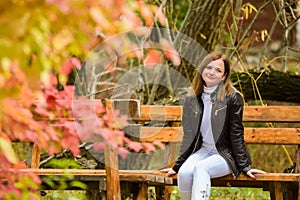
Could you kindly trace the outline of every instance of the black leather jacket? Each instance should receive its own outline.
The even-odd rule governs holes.
[[[217,90],[211,94],[211,101],[213,102],[211,114],[211,120],[212,130],[217,150],[221,156],[223,156],[231,168],[233,174],[236,178],[241,172],[247,173],[251,168],[251,159],[244,142],[244,128],[242,123],[243,107],[243,99],[240,93],[235,92],[226,97],[224,101],[218,101],[216,97]],[[202,137],[200,133],[200,129],[203,113],[203,102],[200,95],[197,97],[186,97],[183,106],[182,127],[183,125],[184,134],[179,156],[173,168],[173,170],[177,172],[186,159],[193,153],[200,149],[202,144]]]

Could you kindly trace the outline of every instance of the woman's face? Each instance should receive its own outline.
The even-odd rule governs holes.
[[[211,62],[203,69],[202,75],[202,79],[205,81],[206,87],[212,87],[218,84],[223,80],[225,79],[224,68],[224,62],[222,59],[218,59]]]

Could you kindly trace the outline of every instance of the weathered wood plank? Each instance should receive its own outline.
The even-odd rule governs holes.
[[[139,191],[137,196],[137,200],[146,200],[147,198],[148,187],[146,183],[144,183],[144,182],[140,184],[140,186]]]
[[[172,185],[173,183],[173,178],[165,176],[165,173],[162,173],[157,170],[119,170],[119,177],[120,181],[140,182],[144,182],[153,183],[159,185]],[[86,176],[85,181],[97,181],[101,178],[106,178],[106,170],[96,169],[98,170],[90,169],[35,169],[30,168],[26,169],[22,169],[21,171],[26,172],[38,174],[38,175],[43,176],[51,175],[58,176],[64,176],[67,174],[71,174],[75,177],[80,177],[81,181],[84,176],[85,178]]]
[[[129,119],[133,117],[140,117],[140,103],[138,100],[132,99],[114,99],[112,100],[108,100],[114,105],[112,105],[114,109],[119,110],[120,114],[123,115],[128,115],[129,117]]]
[[[177,179],[177,175],[172,176],[167,178],[164,173],[163,173],[158,170],[119,170],[120,180],[127,180],[132,179],[132,181],[157,181],[158,184],[162,182],[162,178],[164,178],[164,182],[170,184],[175,184],[171,181]],[[240,174],[235,180],[232,175],[228,175],[220,178],[216,178],[216,180],[224,180],[224,181],[228,180],[251,181],[286,181],[295,182],[300,181],[300,174],[292,173],[268,173],[264,174],[256,174],[256,180],[254,180],[244,174]],[[75,176],[82,176],[80,175],[89,176],[93,176],[98,177],[105,176],[106,173],[105,170],[85,169],[34,169],[28,168],[30,169],[24,169],[21,171],[26,172],[35,173],[39,175],[64,175],[67,173],[73,174]],[[157,178],[154,177],[161,177]]]
[[[121,200],[121,195],[120,191],[121,191],[119,182],[120,182],[119,176],[119,172],[117,154],[116,149],[111,148],[113,147],[107,146],[105,148],[105,163],[106,177],[107,197],[108,199],[117,200]]]
[[[299,122],[300,110],[300,106],[245,106],[244,108],[243,121],[248,122]],[[143,105],[141,107],[141,116],[137,118],[133,118],[134,120],[139,121],[181,121],[182,106],[157,106],[149,105],[151,106]]]
[[[246,143],[253,144],[292,144],[297,145],[295,144],[300,144],[300,128],[254,128],[246,127],[244,135]],[[141,127],[141,133],[140,140],[143,142],[152,142],[156,141],[167,142],[182,142],[183,132],[182,127]]]
[[[31,168],[37,168],[35,169],[39,168],[40,162],[40,150],[38,146],[36,146],[38,145],[34,143],[32,146],[31,160],[30,163]]]
[[[296,164],[297,162],[296,166],[295,173],[300,173],[300,144],[298,144],[298,147],[296,155]]]
[[[120,186],[119,169],[118,156],[117,149],[111,146],[107,145],[106,146],[104,152],[105,161],[106,179],[106,183],[107,191],[106,189],[107,199],[117,200],[121,200],[121,190]],[[110,111],[116,109],[114,108],[114,104],[112,101],[108,100],[106,102],[106,107],[107,111]]]
[[[275,196],[274,200],[283,200],[282,185],[280,182],[275,182],[273,183],[274,191],[274,198]]]

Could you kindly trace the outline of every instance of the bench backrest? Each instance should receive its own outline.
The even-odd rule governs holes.
[[[245,127],[245,134],[244,139],[247,144],[273,144],[298,145],[298,148],[296,162],[296,171],[300,172],[299,162],[300,164],[300,106],[244,106],[243,120]],[[136,100],[130,100],[110,100],[113,108],[121,111],[121,113],[129,115],[130,125],[124,129],[127,134],[134,139],[144,142],[150,142],[159,141],[165,143],[177,143],[182,141],[183,131],[181,126],[182,110],[182,106],[166,106],[146,105],[142,105]],[[168,155],[166,155],[169,161],[174,160],[175,150],[169,145]]]

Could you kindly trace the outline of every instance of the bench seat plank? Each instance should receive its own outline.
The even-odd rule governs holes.
[[[166,177],[164,172],[163,173],[158,170],[119,170],[119,174],[121,179],[131,179],[133,176],[132,181],[138,180],[143,181],[151,181],[161,183],[165,183],[172,184],[172,179],[177,179],[177,176]],[[75,176],[77,175],[92,176],[100,177],[101,176],[105,176],[105,170],[98,169],[94,170],[84,169],[24,169],[21,171],[35,173],[39,175],[62,175],[71,174]],[[300,181],[300,174],[290,173],[269,173],[265,174],[256,174],[256,181],[295,181]],[[234,179],[232,175],[221,177],[215,179],[224,180],[236,180],[251,181],[255,181],[244,174],[240,174],[236,179]],[[159,178],[154,179],[155,175]]]
[[[104,170],[98,169],[94,170],[90,169],[34,169],[28,168],[30,169],[24,169],[20,171],[38,174],[40,176],[45,176],[49,175],[58,176],[63,176],[71,174],[75,177],[80,177],[81,181],[82,180],[82,176],[86,177],[85,180],[88,181],[95,181],[106,177],[106,171]],[[119,170],[120,181],[129,181],[136,182],[134,181],[142,182],[146,182],[165,185],[165,184],[170,185],[174,184],[173,183],[173,178],[169,177],[166,177],[165,174],[158,171],[144,170]]]

